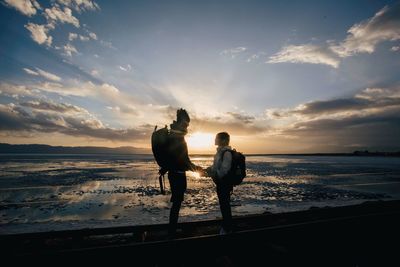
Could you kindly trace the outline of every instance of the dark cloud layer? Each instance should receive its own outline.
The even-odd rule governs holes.
[[[333,99],[321,101],[319,100],[306,103],[296,108],[289,110],[275,110],[270,112],[271,115],[276,118],[281,118],[288,117],[295,114],[309,116],[318,116],[326,114],[330,114],[358,112],[364,110],[370,110],[374,109],[377,111],[392,107],[400,106],[400,87],[394,87],[392,88],[367,88],[352,96],[345,98]]]
[[[88,112],[84,109],[80,107],[73,105],[64,103],[60,103],[41,101],[28,101],[30,102],[26,102],[20,103],[21,106],[28,107],[33,109],[49,111],[61,112],[62,113],[67,112],[80,113],[84,113]]]
[[[400,97],[393,98],[384,97],[377,99],[349,98],[336,99],[325,101],[315,101],[305,104],[303,109],[297,110],[292,112],[294,113],[308,115],[316,115],[321,114],[342,112],[351,111],[356,111],[365,109],[378,108],[384,108],[392,106],[396,106],[400,105]]]
[[[56,132],[73,136],[79,136],[97,138],[114,141],[124,141],[141,140],[148,137],[149,132],[147,128],[133,129],[116,129],[104,126],[101,122],[95,118],[88,116],[84,109],[67,104],[44,103],[44,102],[31,104],[23,103],[23,106],[14,104],[4,105],[0,105],[0,131],[12,133],[14,132],[49,133]],[[75,112],[72,114],[66,113],[65,110]],[[27,109],[28,106],[34,109]],[[81,114],[75,114],[79,111]]]
[[[358,147],[365,148],[372,147],[376,149],[395,150],[400,150],[400,89],[397,87],[390,89],[367,89],[352,97],[327,101],[316,101],[305,104],[303,108],[287,111],[285,115],[295,114],[299,117],[295,123],[282,130],[282,134],[297,138],[300,142],[315,143],[315,145],[328,144],[330,143],[342,148],[351,147]]]

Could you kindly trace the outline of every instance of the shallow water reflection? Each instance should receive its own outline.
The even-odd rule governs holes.
[[[169,207],[169,186],[167,181],[167,195],[160,195],[157,174],[158,169],[151,156],[66,155],[0,155],[0,217],[1,233],[14,232],[116,225],[160,223],[168,221]],[[248,175],[243,184],[235,188],[232,198],[233,211],[234,215],[307,209],[312,206],[325,206],[346,205],[371,200],[400,198],[400,158],[342,157],[256,156],[247,158]],[[214,185],[210,179],[205,177],[198,178],[194,173],[188,172],[188,188],[181,214],[182,221],[207,219],[215,218],[220,216]],[[194,162],[205,167],[211,165],[212,157],[193,157]]]

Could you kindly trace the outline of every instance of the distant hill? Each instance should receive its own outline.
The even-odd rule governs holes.
[[[0,143],[0,153],[39,154],[151,154],[151,149],[146,149],[127,146],[112,148],[107,147],[85,146],[70,147],[68,146],[55,146],[40,144],[14,144]],[[373,156],[396,157],[400,157],[400,152],[378,152],[380,151],[371,152],[366,150],[364,151],[355,151],[352,153],[306,153],[302,154],[298,153],[278,154],[249,154],[246,156],[257,156],[280,155],[307,156]],[[210,155],[208,154],[195,154],[198,155]]]
[[[37,154],[41,153],[46,154],[150,154],[151,151],[149,149],[145,149],[128,146],[112,148],[106,147],[86,146],[80,147],[58,146],[54,146],[39,144],[14,144],[0,143],[0,153],[30,153]]]
[[[385,152],[379,151],[371,152],[367,150],[363,151],[354,151],[353,154],[357,156],[386,156],[399,157],[400,155],[400,151],[394,152]]]

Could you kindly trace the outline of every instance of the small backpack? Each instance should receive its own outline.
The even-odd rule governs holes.
[[[228,178],[230,183],[234,186],[241,184],[243,180],[246,176],[246,168],[245,157],[242,153],[237,151],[235,149],[231,150],[226,150],[224,153],[227,151],[231,152],[232,156],[232,159],[231,168],[227,175],[227,179]]]

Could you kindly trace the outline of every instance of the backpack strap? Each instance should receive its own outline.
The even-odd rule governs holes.
[[[224,151],[223,152],[220,159],[220,165],[222,165],[223,160],[225,153],[229,151],[231,154],[232,155],[231,164],[230,170],[228,171],[228,175],[231,170],[233,165],[233,151],[236,151],[231,149],[227,149]]]
[[[227,150],[223,151],[222,156],[221,154],[220,164],[222,164],[223,158],[226,152],[229,152],[227,151],[231,152],[232,155],[233,153],[232,154],[233,150],[231,149],[225,149]]]
[[[223,160],[223,158],[226,152],[229,151],[232,155],[232,161],[233,159],[233,153],[236,152],[236,149],[227,149],[222,153],[221,160]]]
[[[229,171],[228,170],[228,175],[231,172],[233,164],[233,152],[237,150],[233,149],[226,149],[222,154],[221,164],[222,164],[223,158],[226,152],[229,151],[232,155],[231,163],[231,167]],[[231,186],[230,191],[230,195],[234,194],[233,193],[233,186]]]

